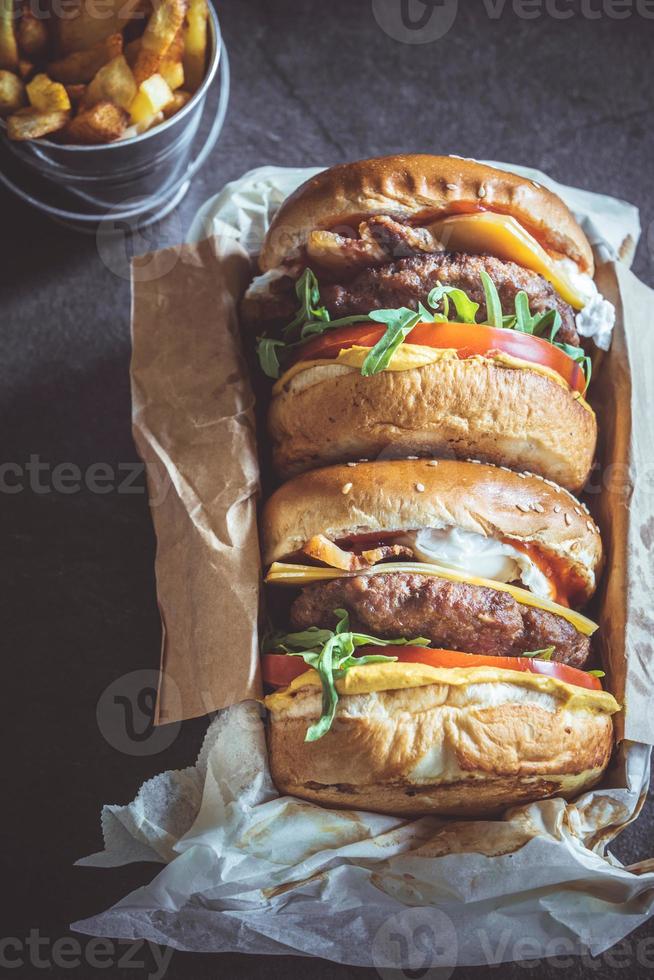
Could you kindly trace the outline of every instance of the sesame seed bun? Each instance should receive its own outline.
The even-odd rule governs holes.
[[[608,764],[613,746],[612,714],[619,706],[608,693],[578,689],[543,678],[527,684],[518,671],[473,669],[433,671],[438,681],[417,686],[399,685],[396,665],[381,665],[393,669],[396,689],[378,684],[368,691],[363,679],[368,667],[353,668],[337,685],[341,694],[332,728],[321,740],[306,743],[306,730],[321,714],[321,694],[314,678],[308,683],[300,678],[289,690],[265,698],[270,712],[268,737],[272,775],[279,791],[322,804],[402,815],[490,815],[508,807],[555,795],[572,798],[596,784]]]
[[[533,474],[521,474],[499,467],[469,461],[391,460],[328,467],[299,475],[279,488],[267,502],[262,517],[263,557],[266,565],[297,553],[315,535],[322,534],[332,540],[363,533],[454,527],[496,538],[509,538],[539,546],[544,552],[568,562],[585,585],[587,599],[593,593],[603,553],[599,531],[584,507],[568,491]]]
[[[284,203],[271,224],[259,257],[260,269],[265,272],[297,257],[312,231],[356,226],[367,217],[382,214],[419,224],[456,212],[483,208],[511,215],[532,234],[553,257],[571,259],[581,272],[593,275],[594,263],[590,244],[568,208],[555,194],[531,180],[470,160],[456,157],[414,154],[375,158],[332,167],[302,184]]]
[[[275,386],[268,414],[268,429],[272,443],[274,468],[283,479],[308,469],[361,458],[376,458],[392,451],[392,455],[422,454],[480,458],[491,463],[526,468],[579,493],[591,470],[597,439],[596,415],[573,391],[543,372],[506,366],[488,357],[440,359],[426,365],[401,371],[384,371],[366,378],[357,369],[335,364],[314,364]]]

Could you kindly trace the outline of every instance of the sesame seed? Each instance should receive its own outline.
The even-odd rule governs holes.
[[[517,503],[516,506],[521,512],[525,513],[529,513],[530,510],[529,506],[519,503]]]
[[[454,183],[447,183],[446,185],[447,189],[451,190],[455,190],[457,189],[457,185]]]
[[[536,512],[541,513],[541,514],[545,512],[545,508],[539,503],[533,504],[533,508]]]
[[[366,458],[360,458],[359,461],[360,463],[364,463],[370,461]]]
[[[433,467],[438,466],[439,464],[437,460],[429,460],[427,464],[428,466]]]
[[[345,495],[349,494],[353,487],[353,483],[349,482],[345,484],[344,484],[342,488],[342,493]]]
[[[593,524],[589,519],[586,523],[587,528],[591,531],[594,531],[595,529]]]
[[[556,504],[553,509],[556,514],[560,513],[562,509],[561,506],[562,505]]]
[[[564,515],[566,525],[568,525],[568,526],[572,523],[571,520],[570,515],[566,512]]]
[[[415,483],[415,488],[417,492],[424,492],[425,488],[424,484],[420,483]]]
[[[481,199],[485,197],[487,192],[485,186],[481,185],[478,190],[478,195]]]
[[[410,455],[405,458],[408,460],[418,460],[419,458],[419,457],[414,455]]]
[[[358,464],[355,462],[349,461],[351,462],[347,462],[347,466],[350,467],[356,467]]]
[[[577,507],[574,508],[575,513],[577,516],[581,516],[582,514],[581,510]]]
[[[526,479],[526,475],[523,473],[517,473],[518,477],[522,479]]]

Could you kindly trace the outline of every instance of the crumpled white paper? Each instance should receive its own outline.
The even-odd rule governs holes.
[[[600,790],[591,791],[571,804],[556,798],[508,811],[500,821],[404,820],[362,812],[330,810],[277,794],[268,771],[264,730],[258,705],[248,701],[219,713],[210,725],[196,766],[160,775],[144,784],[131,805],[104,807],[102,818],[105,850],[78,863],[107,868],[145,859],[166,865],[158,876],[107,911],[73,925],[80,933],[129,939],[141,938],[186,950],[315,955],[343,963],[387,969],[415,969],[496,963],[589,951],[596,956],[644,922],[654,911],[654,871],[623,868],[606,849],[611,839],[639,813],[648,788],[650,746],[624,741]],[[256,253],[273,211],[292,189],[317,170],[288,170],[266,167],[248,173],[205,204],[191,227],[190,241],[215,233],[230,247]],[[638,211],[622,202],[556,185],[537,171],[509,167],[551,186],[572,206],[594,243],[606,257],[631,257],[623,242],[638,237]]]

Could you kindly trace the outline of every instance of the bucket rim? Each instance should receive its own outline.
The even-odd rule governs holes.
[[[88,145],[59,143],[43,138],[26,141],[28,145],[34,144],[39,147],[81,154],[101,151],[114,150],[130,147],[166,130],[171,128],[178,123],[196,106],[202,101],[217,72],[223,46],[219,19],[213,4],[208,0],[209,20],[211,27],[211,38],[213,46],[212,58],[202,83],[185,106],[171,117],[141,134],[123,140],[119,139],[109,143]],[[0,130],[15,153],[16,141],[9,141],[6,122],[0,117]]]

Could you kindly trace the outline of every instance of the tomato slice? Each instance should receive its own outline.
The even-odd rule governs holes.
[[[417,323],[405,339],[404,343],[441,349],[456,349],[459,358],[463,359],[477,355],[488,356],[496,351],[553,369],[567,382],[571,389],[584,395],[586,388],[585,376],[580,366],[565,353],[542,338],[509,329],[501,329],[486,325],[451,322]],[[372,347],[383,337],[386,328],[381,324],[361,323],[328,331],[303,345],[294,362],[337,357],[339,351],[353,346]]]
[[[409,646],[401,647],[371,647],[360,647],[358,654],[379,654],[396,657],[400,663],[420,663],[435,667],[448,668],[488,666],[551,676],[572,685],[592,690],[602,690],[600,679],[579,669],[557,662],[521,657],[506,657],[469,654],[456,651]],[[308,669],[302,658],[289,656],[285,654],[264,654],[262,659],[263,682],[273,687],[285,687]]]

